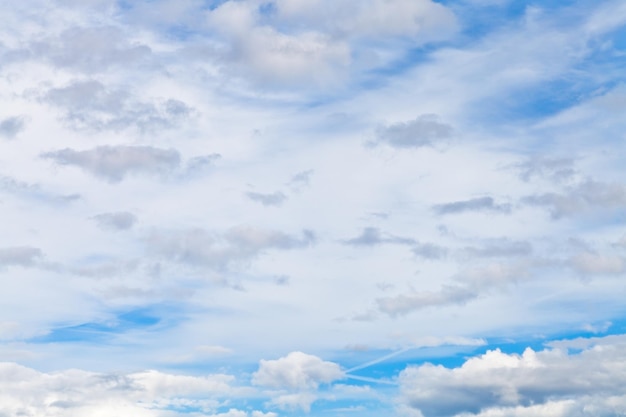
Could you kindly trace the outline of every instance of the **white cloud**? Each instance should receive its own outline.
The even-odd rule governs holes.
[[[259,368],[253,375],[252,382],[256,385],[270,388],[304,390],[316,390],[320,384],[330,383],[336,380],[343,378],[344,374],[339,365],[332,362],[324,361],[318,357],[300,352],[291,352],[287,356],[274,360],[260,360]],[[279,401],[286,403],[293,401],[298,402],[302,399],[299,395],[294,397],[286,397]]]
[[[626,373],[620,364],[624,361],[624,344],[617,341],[611,344],[603,344],[585,348],[581,353],[571,354],[565,350],[549,349],[537,352],[527,347],[522,355],[503,353],[497,349],[467,360],[461,367],[450,369],[429,364],[409,367],[399,375],[403,402],[422,412],[425,417],[438,416],[526,416],[543,410],[554,416],[578,415],[583,416],[599,415],[606,416],[626,412],[626,399],[621,388],[626,381]]]
[[[151,417],[163,416],[162,410],[183,406],[200,408],[206,413],[213,411],[219,404],[219,399],[237,393],[230,384],[235,380],[232,376],[219,374],[202,377],[192,377],[166,374],[154,371],[125,374],[104,374],[74,370],[69,370],[50,373],[43,373],[12,363],[0,363],[0,412],[9,415],[16,415],[77,416],[85,415],[102,416],[121,414]]]

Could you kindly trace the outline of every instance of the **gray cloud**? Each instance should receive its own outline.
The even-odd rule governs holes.
[[[363,229],[362,233],[358,236],[344,241],[345,244],[356,246],[372,246],[380,244],[384,241],[378,228],[368,227]]]
[[[414,148],[427,146],[431,146],[438,142],[451,137],[453,130],[450,125],[440,122],[438,116],[431,114],[424,114],[411,121],[398,123],[383,127],[378,128],[376,132],[376,140],[373,144],[379,144],[383,143],[396,148]]]
[[[294,191],[298,190],[309,185],[312,176],[315,170],[305,170],[307,171],[302,171],[294,175],[291,179],[288,184]]]
[[[174,99],[162,101],[156,103],[139,101],[132,97],[128,89],[109,89],[99,81],[91,80],[85,80],[74,82],[64,87],[50,89],[43,97],[45,101],[59,107],[65,111],[64,119],[74,128],[78,129],[87,128],[97,130],[119,130],[133,126],[146,131],[171,127],[192,114],[194,110],[182,102]]]
[[[184,176],[192,176],[201,174],[205,172],[214,165],[215,161],[221,158],[221,154],[214,154],[204,155],[191,158],[187,161]]]
[[[416,256],[427,259],[440,259],[446,256],[449,251],[445,248],[434,244],[428,243],[417,243],[412,249],[412,251]]]
[[[452,278],[458,283],[444,285],[437,291],[425,291],[378,298],[376,301],[379,311],[393,317],[403,315],[429,307],[442,307],[454,305],[462,305],[494,290],[501,291],[522,277],[527,276],[531,266],[537,266],[528,261],[511,265],[496,263],[464,271]]]
[[[569,158],[548,158],[537,156],[519,164],[513,165],[519,172],[519,175],[522,180],[527,182],[536,177],[544,178],[554,181],[562,181],[573,177],[576,172],[574,168],[574,160]]]
[[[146,237],[145,242],[149,250],[173,262],[216,269],[225,269],[236,264],[245,263],[267,250],[273,249],[288,250],[308,247],[314,243],[315,237],[311,231],[304,230],[300,237],[289,235],[281,232],[256,229],[249,227],[236,227],[221,233],[213,232],[202,229],[194,229],[171,231],[155,230]]]
[[[495,240],[489,241],[483,247],[466,247],[463,252],[472,257],[484,258],[497,257],[511,257],[526,256],[532,254],[532,246],[529,242],[521,241],[512,241],[508,239],[499,239]]]
[[[245,192],[246,197],[253,201],[258,202],[265,206],[279,206],[287,200],[287,196],[283,193],[279,191],[272,193],[268,194],[253,192]]]
[[[376,302],[380,311],[393,317],[407,314],[411,312],[429,307],[435,307],[453,305],[462,305],[473,299],[477,298],[479,294],[474,290],[464,286],[455,285],[453,286],[448,285],[442,287],[439,291],[433,292],[429,291],[412,293],[407,295],[403,294],[391,297],[382,297],[377,299]]]
[[[101,228],[109,229],[114,230],[125,230],[129,229],[133,227],[137,220],[136,216],[129,212],[114,212],[112,213],[104,213],[94,216],[93,218]]]
[[[512,207],[508,204],[496,204],[492,197],[481,197],[472,199],[437,205],[433,206],[433,210],[439,215],[456,214],[464,212],[487,211],[501,213],[510,213]]]
[[[498,348],[468,360],[460,367],[450,369],[429,364],[408,367],[399,374],[400,389],[403,401],[410,407],[420,411],[426,417],[450,417],[470,414],[479,417],[531,416],[535,415],[572,416],[590,416],[609,417],[626,413],[626,402],[623,396],[623,387],[626,382],[626,372],[622,365],[626,359],[625,343],[617,340],[597,348],[593,346],[585,348],[578,354],[568,354],[567,350],[551,349],[536,352],[528,347],[522,355],[502,353]]]
[[[0,267],[15,266],[21,266],[26,267],[34,265],[43,258],[43,254],[41,250],[37,248],[26,246],[21,246],[19,247],[10,247],[0,248]]]
[[[343,241],[344,244],[355,246],[373,246],[388,243],[392,244],[411,245],[416,244],[416,240],[409,238],[399,237],[387,234],[383,235],[379,229],[374,227],[365,227],[360,236]]]
[[[522,199],[522,203],[532,206],[544,207],[547,208],[553,218],[557,219],[597,209],[613,209],[626,207],[626,186],[622,184],[612,183],[605,183],[589,180],[572,187],[567,187],[563,193],[549,193],[527,196]]]
[[[32,56],[45,58],[58,67],[77,69],[87,73],[101,72],[113,66],[136,66],[142,62],[146,62],[151,55],[151,50],[148,46],[139,44],[128,44],[128,36],[115,27],[93,27],[83,28],[77,27],[66,30],[56,38],[37,41],[32,43],[28,49]]]
[[[26,120],[25,116],[14,116],[0,120],[0,136],[4,136],[5,138],[12,139],[25,128]]]
[[[180,155],[176,150],[170,149],[166,150],[147,146],[101,146],[90,150],[78,151],[68,148],[57,151],[42,154],[43,158],[50,159],[60,165],[71,165],[76,166],[96,176],[112,182],[119,182],[129,174],[167,175],[180,165]]]

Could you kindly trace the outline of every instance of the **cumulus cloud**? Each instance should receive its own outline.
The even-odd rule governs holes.
[[[479,197],[468,200],[465,200],[442,204],[433,206],[433,210],[440,215],[456,214],[466,212],[479,212],[483,211],[490,212],[503,213],[508,214],[511,210],[510,204],[497,204],[492,197]]]
[[[418,117],[414,120],[407,122],[402,122],[379,128],[376,132],[376,141],[371,144],[384,144],[397,148],[415,148],[428,146],[432,146],[442,141],[451,137],[453,131],[450,125],[440,122],[438,116],[430,114],[426,114]]]
[[[320,384],[327,384],[344,377],[344,374],[339,365],[332,362],[324,361],[318,357],[300,352],[291,352],[287,356],[274,360],[261,360],[259,364],[259,369],[253,374],[252,383],[259,386],[270,388],[294,390],[316,390]]]
[[[503,353],[497,349],[467,360],[461,367],[451,369],[433,365],[410,366],[400,373],[399,380],[403,401],[412,408],[421,412],[424,417],[481,416],[517,416],[545,415],[557,417],[576,416],[614,416],[626,412],[626,399],[622,388],[626,382],[626,372],[622,365],[626,359],[626,350],[623,341],[588,347],[576,354],[569,354],[567,350],[549,349],[537,352],[527,347],[522,355]]]
[[[132,228],[137,221],[137,217],[133,213],[127,212],[113,212],[111,213],[105,213],[99,214],[93,217],[93,218],[101,228],[115,230],[126,230]]]
[[[77,80],[63,87],[52,88],[42,97],[45,101],[58,107],[64,111],[64,120],[72,127],[78,129],[109,130],[119,130],[133,126],[143,131],[167,128],[172,126],[193,114],[193,109],[181,101],[174,99],[156,102],[141,101],[132,96],[128,88],[110,89],[100,82],[95,80]]]
[[[147,417],[156,417],[162,415],[163,410],[168,410],[174,415],[185,414],[185,410],[191,407],[206,414],[216,412],[223,398],[228,398],[236,392],[237,388],[231,387],[235,377],[223,374],[196,377],[161,373],[156,371],[150,371],[126,374],[104,374],[75,370],[70,370],[51,373],[43,373],[12,363],[0,363],[0,415],[36,415],[77,417],[82,416],[129,415]]]
[[[10,247],[0,248],[0,267],[17,266],[27,267],[35,264],[43,258],[43,252],[38,248],[26,246],[20,246],[18,247]]]
[[[148,146],[101,146],[90,150],[78,151],[68,148],[42,154],[43,158],[50,159],[60,165],[70,165],[79,167],[97,177],[102,178],[110,182],[119,182],[129,174],[168,175],[178,167],[181,159],[179,153],[172,149],[161,149]]]
[[[219,269],[223,269],[233,265],[247,262],[267,250],[273,249],[288,250],[308,247],[314,243],[315,237],[311,231],[304,230],[300,237],[294,236],[280,232],[258,229],[250,227],[235,227],[221,233],[198,229],[179,230],[175,231],[155,230],[146,237],[145,242],[147,246],[151,251],[172,261],[185,264]]]
[[[279,191],[267,194],[254,192],[245,192],[246,197],[253,201],[257,202],[265,206],[279,206],[283,204],[287,200],[287,196],[283,193]]]
[[[553,192],[528,196],[522,199],[523,203],[532,206],[544,207],[550,212],[552,219],[559,219],[563,217],[570,216],[598,209],[613,209],[626,207],[626,186],[619,183],[606,183],[590,180],[588,180],[575,186],[566,188],[563,193],[557,193]]]
[[[0,135],[8,139],[12,139],[25,128],[26,120],[25,116],[13,116],[0,120]]]

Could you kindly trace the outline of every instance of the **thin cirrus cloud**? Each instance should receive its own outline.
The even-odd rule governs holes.
[[[433,206],[433,210],[440,215],[444,215],[457,214],[465,212],[491,212],[507,214],[511,212],[511,205],[506,203],[498,203],[491,197],[478,197],[471,199],[452,202],[450,203],[440,204]]]

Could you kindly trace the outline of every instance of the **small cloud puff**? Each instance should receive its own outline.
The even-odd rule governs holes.
[[[98,226],[104,229],[117,230],[127,230],[133,227],[137,221],[137,217],[133,214],[129,212],[115,212],[111,213],[104,213],[94,216],[93,219],[97,222]]]
[[[452,136],[453,129],[450,125],[440,122],[438,116],[431,114],[424,114],[411,121],[397,123],[387,126],[378,128],[376,132],[376,141],[368,143],[373,146],[380,144],[385,144],[392,147],[401,149],[406,148],[415,148],[433,146]]]
[[[320,384],[330,383],[343,378],[345,374],[336,363],[325,361],[316,356],[310,355],[300,352],[291,352],[286,356],[276,360],[261,360],[258,371],[253,374],[252,383],[259,386],[270,388],[296,390],[316,390]]]

